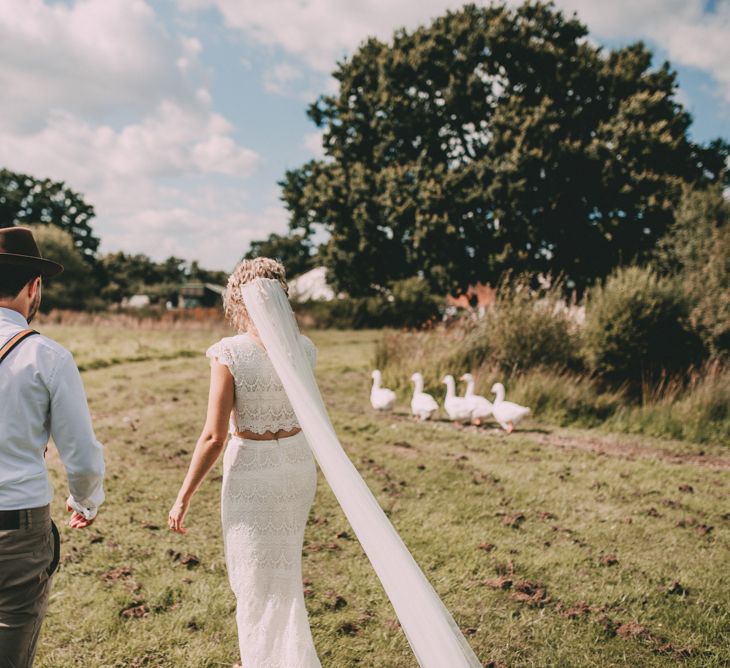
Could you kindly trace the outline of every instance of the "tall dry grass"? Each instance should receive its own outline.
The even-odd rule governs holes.
[[[586,371],[581,371],[564,364],[536,364],[530,367],[502,366],[489,345],[478,338],[484,332],[483,325],[462,321],[448,327],[439,327],[427,332],[385,332],[376,347],[374,365],[382,371],[385,383],[397,391],[403,401],[411,392],[410,376],[415,370],[423,373],[426,390],[441,400],[445,391],[441,380],[446,373],[458,377],[467,371],[475,376],[477,393],[489,397],[492,384],[497,381],[505,383],[509,399],[531,407],[535,419],[563,426],[594,427],[606,430],[685,440],[697,443],[730,444],[730,365],[716,360],[695,368],[686,374],[666,376],[657,381],[644,381],[639,394],[623,385],[610,385]],[[567,338],[563,345],[577,346],[576,338]]]
[[[121,329],[168,329],[172,328],[183,329],[209,329],[223,324],[225,320],[222,310],[218,308],[192,308],[186,309],[164,310],[150,309],[130,310],[114,312],[86,312],[54,309],[47,313],[40,313],[37,318],[37,322],[41,325],[81,326],[102,327],[117,327]]]
[[[716,359],[690,371],[687,379],[683,377],[668,377],[654,384],[644,383],[640,402],[622,403],[607,421],[605,427],[629,433],[640,433],[660,437],[667,437],[698,442],[713,442],[730,445],[730,366]]]
[[[425,387],[430,391],[442,389],[441,380],[446,373],[458,376],[466,372],[485,371],[481,375],[498,378],[510,377],[537,367],[549,370],[579,369],[580,365],[579,329],[570,309],[563,300],[563,284],[556,280],[550,287],[533,289],[528,276],[505,277],[499,286],[496,300],[480,321],[462,318],[448,325],[417,332],[385,332],[376,350],[375,365],[383,371],[385,381],[404,392],[408,391],[410,375],[417,370],[424,375]]]

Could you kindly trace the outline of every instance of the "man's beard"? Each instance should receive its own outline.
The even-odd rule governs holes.
[[[40,289],[37,293],[30,306],[27,321],[29,325],[33,320],[38,311],[40,304],[41,298]]]

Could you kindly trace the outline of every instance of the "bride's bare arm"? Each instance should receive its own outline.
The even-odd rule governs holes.
[[[206,423],[196,445],[188,471],[178,494],[177,499],[169,513],[168,522],[170,529],[180,533],[186,533],[187,529],[182,526],[192,497],[218,458],[225,444],[228,432],[229,417],[233,408],[234,394],[234,384],[232,375],[226,366],[216,361],[211,362],[211,378]]]

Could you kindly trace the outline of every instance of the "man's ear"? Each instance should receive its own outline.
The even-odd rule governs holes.
[[[42,278],[39,276],[30,281],[27,286],[28,290],[28,294],[31,299],[34,299],[37,293],[41,290]]]

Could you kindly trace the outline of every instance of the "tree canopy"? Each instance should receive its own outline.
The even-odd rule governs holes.
[[[49,179],[41,179],[0,168],[0,228],[22,225],[32,225],[37,224],[57,226],[71,235],[74,244],[85,260],[92,262],[99,246],[99,238],[94,235],[90,223],[95,215],[94,207],[84,201],[83,197],[69,188],[62,182],[56,182]]]
[[[607,52],[590,44],[587,28],[576,17],[567,17],[552,5],[538,2],[512,9],[502,4],[468,5],[414,31],[398,30],[389,44],[370,38],[335,70],[339,93],[320,96],[307,113],[323,133],[324,157],[287,172],[281,184],[293,231],[309,234],[320,224],[330,235],[320,254],[337,288],[354,295],[371,294],[390,281],[421,275],[439,292],[457,292],[475,281],[496,281],[505,270],[563,274],[568,284],[581,290],[617,266],[643,260],[672,223],[683,186],[727,182],[728,144],[720,139],[705,146],[693,142],[687,133],[692,119],[675,98],[676,76],[667,62],[652,70],[652,53],[640,43]]]
[[[41,309],[45,312],[55,309],[90,310],[101,308],[103,303],[99,296],[92,268],[84,259],[76,246],[71,235],[57,226],[47,225],[36,225],[33,230],[34,236],[43,256],[64,265],[64,271],[58,278],[44,279]]]
[[[303,234],[281,235],[272,232],[266,240],[252,241],[248,252],[244,255],[244,259],[252,259],[258,257],[267,257],[279,260],[285,266],[288,278],[292,278],[309,270],[314,266],[312,246]]]
[[[664,238],[657,245],[654,264],[664,274],[675,277],[679,288],[685,294],[690,305],[690,319],[693,326],[701,335],[711,354],[730,356],[730,204],[719,185],[702,191],[686,190],[678,208],[675,221]]]

